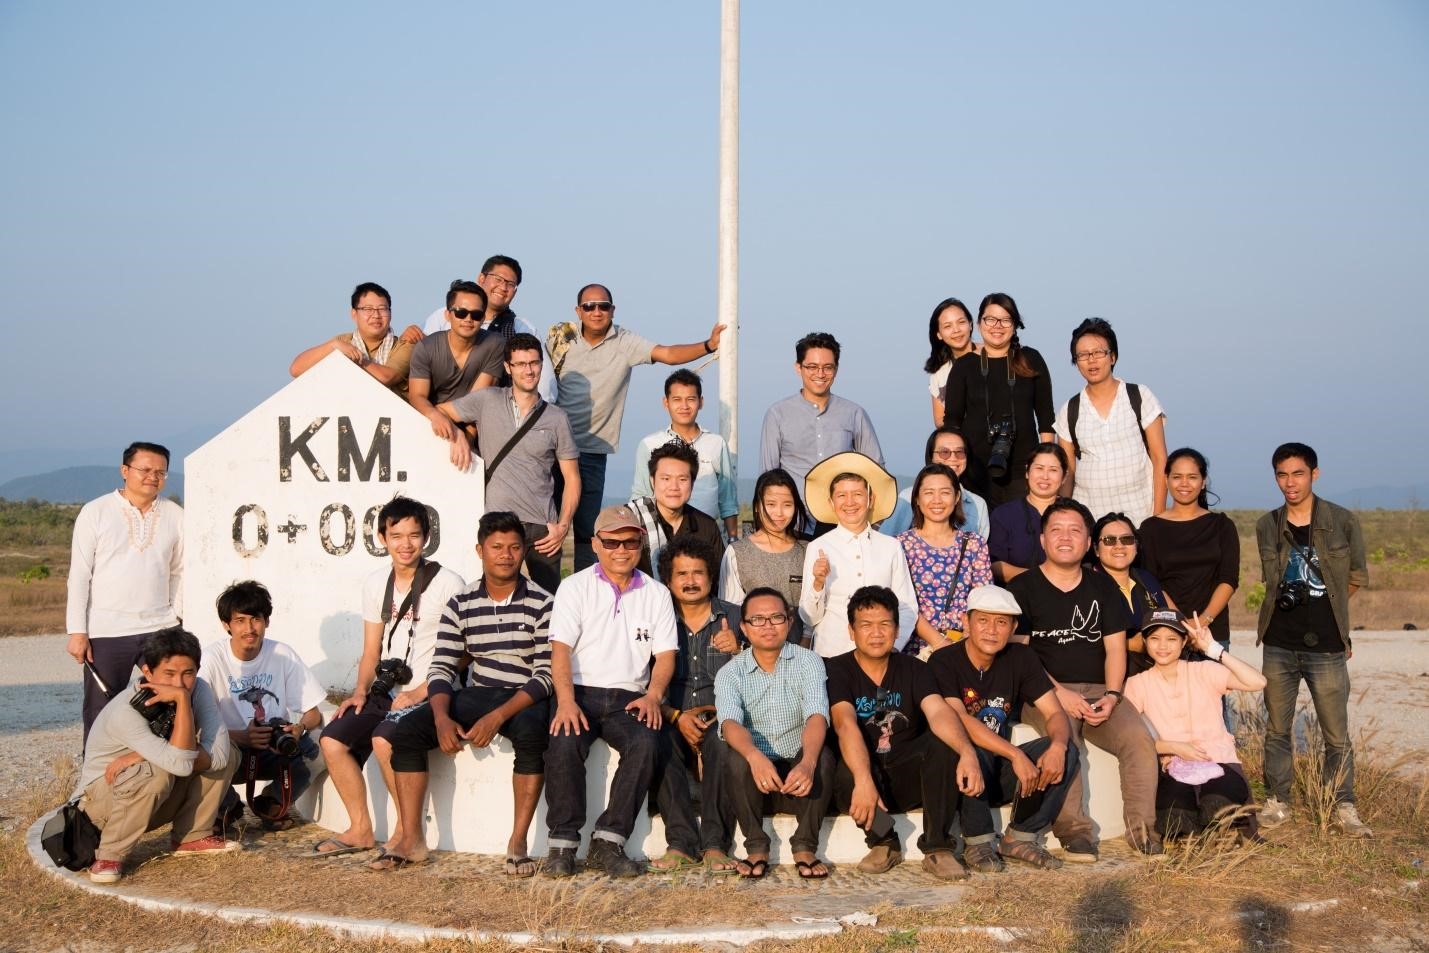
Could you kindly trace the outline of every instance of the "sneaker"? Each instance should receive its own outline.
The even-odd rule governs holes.
[[[572,847],[551,847],[542,866],[544,873],[548,876],[558,878],[570,877],[574,875],[576,866],[576,849]]]
[[[631,878],[639,876],[647,872],[647,864],[633,860],[625,854],[622,846],[603,838],[593,838],[586,860],[587,870],[602,871],[613,878]]]
[[[978,873],[998,873],[1005,870],[1005,865],[998,851],[996,844],[992,841],[966,845],[962,862],[971,870]]]
[[[1040,869],[1060,869],[1063,865],[1063,861],[1055,857],[1037,842],[1010,837],[1004,837],[998,845],[998,852],[1001,857],[1018,861]]]
[[[210,836],[172,845],[173,856],[195,856],[205,854],[216,854],[241,851],[243,846],[238,841],[228,840],[221,836]]]
[[[89,868],[88,874],[91,882],[98,884],[115,884],[122,878],[122,861],[104,860],[96,858]]]
[[[1074,863],[1096,863],[1099,857],[1097,845],[1088,838],[1074,837],[1062,845],[1065,860]]]
[[[1277,797],[1270,796],[1260,808],[1258,814],[1258,821],[1261,828],[1269,830],[1281,826],[1292,819],[1292,813],[1289,805]]]
[[[1333,827],[1346,836],[1356,838],[1369,838],[1373,836],[1372,829],[1360,819],[1355,805],[1351,802],[1341,802],[1336,806],[1331,823]]]

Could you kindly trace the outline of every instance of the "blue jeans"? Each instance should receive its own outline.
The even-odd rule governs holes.
[[[1264,746],[1264,781],[1269,794],[1288,803],[1292,790],[1295,710],[1301,679],[1308,685],[1325,748],[1324,781],[1335,788],[1337,802],[1353,802],[1354,773],[1353,750],[1349,734],[1347,710],[1350,684],[1344,653],[1297,651],[1266,645],[1263,650],[1263,673],[1267,680],[1264,696],[1268,715]]]
[[[976,749],[984,784],[984,792],[976,798],[955,793],[962,833],[970,844],[990,840],[996,831],[991,808],[1012,804],[1006,832],[1015,839],[1030,840],[1052,826],[1063,806],[1070,788],[1079,771],[1079,750],[1074,744],[1066,749],[1063,777],[1059,782],[1025,797],[1021,796],[1019,782],[1011,761],[982,748]],[[1034,763],[1052,746],[1051,738],[1043,737],[1016,746]]]
[[[545,753],[548,844],[552,847],[578,847],[587,812],[585,764],[594,740],[600,737],[620,755],[611,783],[606,808],[596,821],[593,836],[623,845],[632,831],[638,811],[645,805],[656,771],[659,743],[659,733],[635,719],[624,707],[640,695],[628,690],[575,686],[575,698],[590,727],[576,735],[560,734],[551,736]]]
[[[581,452],[578,460],[581,483],[581,495],[573,518],[574,538],[574,570],[579,571],[593,565],[596,561],[592,545],[595,523],[602,506],[606,471],[607,455],[595,453]]]

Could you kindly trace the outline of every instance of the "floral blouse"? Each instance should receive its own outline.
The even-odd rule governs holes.
[[[993,583],[987,541],[977,533],[957,531],[954,544],[948,548],[935,547],[920,537],[915,529],[910,529],[896,536],[904,552],[917,596],[920,615],[939,631],[956,630],[960,639],[968,595],[972,588]],[[903,649],[906,653],[917,654],[925,643],[916,634]],[[951,600],[949,596],[949,586],[955,586]]]

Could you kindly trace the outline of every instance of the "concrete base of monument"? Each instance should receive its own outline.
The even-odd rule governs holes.
[[[429,793],[423,816],[429,848],[483,854],[504,854],[514,812],[511,779],[513,755],[510,745],[499,736],[489,749],[465,749],[453,758],[434,751],[430,758]],[[1089,745],[1090,774],[1082,788],[1091,793],[1090,812],[1102,839],[1121,835],[1125,829],[1116,758]],[[601,741],[593,746],[587,765],[588,820],[583,830],[582,857],[595,821],[603,808],[618,756]],[[331,781],[324,773],[297,804],[300,812],[328,830],[344,831],[350,819]],[[835,863],[856,863],[866,852],[863,832],[845,815],[826,819],[821,840],[821,857]],[[375,759],[369,759],[365,773],[378,844],[389,835],[396,810],[383,782]],[[642,809],[626,850],[633,856],[659,857],[667,848],[662,821]],[[777,864],[791,864],[789,840],[795,829],[794,817],[782,815],[766,819],[766,828],[772,831],[772,861]],[[921,811],[896,816],[896,828],[908,859],[921,858],[916,842],[921,832]],[[546,855],[545,799],[541,799],[531,831],[531,855],[538,858]],[[1012,738],[1018,743],[1037,737],[1030,727],[1017,725]],[[735,835],[736,853],[742,855],[742,836]],[[1000,825],[1006,822],[1006,808],[1000,810]]]

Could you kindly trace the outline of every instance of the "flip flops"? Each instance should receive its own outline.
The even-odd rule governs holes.
[[[506,857],[503,864],[503,869],[506,876],[517,879],[523,879],[535,876],[539,864],[527,855],[522,857]]]
[[[721,876],[737,875],[739,873],[738,864],[740,863],[723,851],[714,851],[706,854],[702,860],[703,867],[710,875]]]
[[[333,857],[370,850],[372,847],[366,847],[351,845],[336,838],[330,837],[317,842],[308,853],[302,856],[313,858],[324,857]],[[333,845],[330,849],[324,850],[328,845]]]
[[[819,880],[828,878],[829,874],[828,864],[816,857],[813,861],[795,861],[796,870],[800,879],[809,880]],[[824,868],[821,872],[814,869],[821,866]]]
[[[419,866],[427,863],[427,858],[413,859],[389,852],[383,849],[377,858],[367,865],[369,870],[376,872],[387,872],[399,870],[409,867]]]
[[[768,874],[769,864],[767,859],[749,860],[736,860],[739,876],[743,879],[762,879]]]

